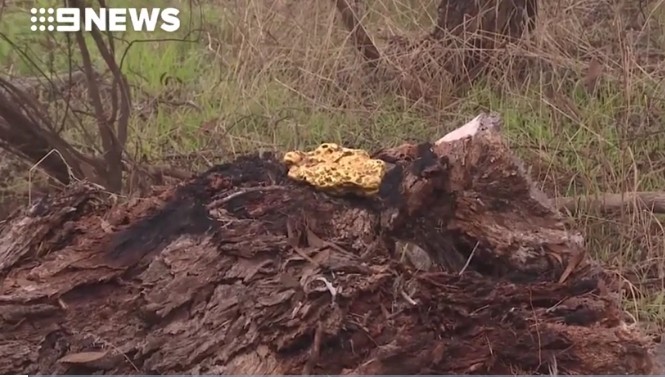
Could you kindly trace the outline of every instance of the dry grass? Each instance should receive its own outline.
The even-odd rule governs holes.
[[[664,65],[662,57],[665,16],[664,1],[557,0],[541,3],[542,15],[530,38],[496,53],[498,69],[484,81],[479,82],[458,98],[452,97],[453,89],[440,95],[446,99],[435,109],[418,106],[378,87],[361,67],[361,61],[337,17],[332,2],[291,0],[213,0],[192,9],[195,26],[203,30],[193,42],[152,42],[133,45],[123,67],[134,87],[135,108],[129,151],[151,161],[164,160],[197,169],[249,150],[305,148],[327,140],[367,148],[397,144],[406,139],[433,139],[483,110],[499,111],[504,117],[506,132],[516,150],[531,166],[534,175],[550,195],[570,195],[657,190],[665,188],[665,131],[662,127]],[[660,328],[665,322],[664,282],[665,274],[665,233],[661,218],[646,212],[628,212],[602,216],[588,212],[571,214],[587,234],[589,250],[609,263],[626,282],[626,308],[648,327]],[[1,30],[16,46],[0,41],[0,60],[8,73],[34,76],[34,67],[16,53],[17,47],[46,72],[59,72],[66,68],[62,35],[51,41],[46,35],[27,32],[22,5],[15,3],[4,10]],[[380,47],[392,35],[420,36],[432,30],[436,0],[367,0],[363,22]],[[164,36],[129,34],[124,39],[159,38]],[[163,74],[178,78],[181,82],[164,84]],[[188,2],[160,0],[185,9]],[[521,69],[518,78],[506,66]],[[155,6],[155,1],[132,2]],[[202,26],[197,17],[203,9]]]

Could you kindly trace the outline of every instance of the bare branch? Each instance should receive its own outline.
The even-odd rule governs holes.
[[[76,85],[85,81],[85,72],[78,70],[57,74],[50,80],[51,88],[48,88],[56,92],[60,92],[66,87]],[[31,93],[44,84],[41,77],[28,77],[12,78],[5,76],[1,76],[4,80],[8,81],[12,80],[14,86],[22,92]],[[0,90],[4,90],[2,87]]]
[[[380,57],[380,53],[372,41],[363,25],[361,23],[358,17],[357,13],[349,3],[349,0],[335,0],[336,7],[340,14],[343,22],[346,27],[351,33],[355,45],[371,67],[375,68]]]
[[[610,212],[622,209],[627,209],[634,208],[642,210],[650,211],[656,214],[665,214],[665,192],[628,192],[624,193],[604,193],[596,196],[590,195],[571,197],[562,197],[553,199],[556,207],[561,210],[567,210],[574,212],[581,210],[588,211]]]

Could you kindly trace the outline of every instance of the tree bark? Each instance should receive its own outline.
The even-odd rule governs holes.
[[[1,373],[218,374],[486,374],[540,373],[583,374],[647,374],[654,370],[648,351],[650,343],[636,328],[624,324],[615,279],[585,255],[581,236],[569,230],[543,194],[537,191],[501,137],[499,117],[481,115],[460,131],[434,142],[377,151],[376,156],[391,164],[377,198],[334,198],[286,178],[285,167],[273,156],[246,156],[212,169],[178,187],[157,190],[153,197],[116,204],[116,197],[82,182],[57,197],[46,198],[0,223],[0,325],[0,369]],[[433,263],[423,272],[399,261],[397,241],[417,244]]]
[[[486,39],[479,44],[489,48],[488,44],[500,37],[520,38],[524,32],[533,30],[538,13],[537,0],[441,0],[437,9],[437,24],[432,35],[436,40],[442,38],[449,34],[466,39],[470,36]]]

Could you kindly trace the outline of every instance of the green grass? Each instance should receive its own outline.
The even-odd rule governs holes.
[[[405,101],[388,93],[366,95],[357,57],[328,1],[307,7],[287,7],[283,1],[247,0],[235,2],[211,1],[201,9],[187,9],[184,1],[109,1],[112,6],[172,5],[182,8],[183,30],[176,33],[126,33],[115,43],[119,59],[131,41],[137,41],[127,53],[122,69],[131,82],[135,108],[131,121],[131,134],[127,151],[156,162],[171,154],[192,154],[197,157],[189,168],[197,169],[257,149],[307,148],[326,141],[373,149],[410,139],[425,140],[440,136],[484,110],[498,111],[504,118],[505,132],[516,152],[532,166],[534,176],[549,195],[571,195],[663,189],[665,185],[665,133],[657,133],[664,117],[662,80],[665,71],[638,65],[641,49],[614,55],[594,47],[590,35],[616,35],[599,21],[591,33],[581,32],[582,16],[553,14],[545,8],[535,42],[506,57],[509,61],[519,54],[535,56],[553,66],[559,100],[547,96],[538,72],[534,67],[530,84],[520,85],[499,79],[474,86],[459,101],[439,110],[426,112],[410,107]],[[637,286],[636,295],[627,294],[627,308],[640,320],[658,325],[665,324],[665,310],[662,293],[641,284],[654,276],[648,267],[665,262],[665,238],[659,218],[646,214],[622,214],[601,218],[593,214],[578,214],[576,220],[587,236],[589,250],[627,276]],[[35,75],[35,65],[45,72],[64,72],[68,67],[65,36],[30,32],[26,9],[10,3],[1,18],[0,61],[8,74]],[[366,20],[370,32],[422,33],[430,29],[436,0],[384,1],[368,1],[370,11]],[[602,57],[606,72],[594,94],[580,88],[587,62],[574,54],[583,50]],[[661,21],[654,19],[653,39],[659,44]],[[179,84],[164,86],[162,76],[178,77]],[[584,8],[583,0],[567,0],[572,10]],[[189,34],[187,21],[191,14],[194,28],[203,30]],[[78,129],[66,130],[74,141],[80,136]],[[100,54],[94,53],[95,63],[101,68]],[[190,41],[161,40],[187,37]],[[662,19],[662,8],[652,13]],[[352,79],[338,79],[341,73]],[[157,103],[169,95],[167,103]]]

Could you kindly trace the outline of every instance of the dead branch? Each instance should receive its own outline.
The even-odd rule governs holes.
[[[360,20],[357,13],[349,3],[350,0],[334,0],[337,8],[341,16],[342,21],[351,34],[354,44],[361,54],[372,68],[376,67],[380,58],[380,53],[365,29]]]
[[[122,148],[111,125],[105,114],[98,85],[95,79],[90,54],[82,31],[78,31],[75,35],[81,56],[85,73],[87,79],[88,91],[91,103],[94,109],[99,133],[104,151],[105,169],[106,184],[107,188],[113,192],[120,192],[122,188]],[[73,4],[78,5],[78,1]],[[82,5],[77,6],[82,9]]]
[[[75,70],[75,71],[56,74],[52,77],[46,79],[49,85],[46,89],[50,92],[55,93],[60,93],[67,87],[74,86],[85,82],[86,78],[85,73],[80,70]],[[7,82],[12,82],[17,89],[23,92],[36,96],[36,92],[38,88],[44,85],[45,78],[39,77],[15,77],[1,76],[2,79]],[[0,87],[0,91],[4,91],[4,88]]]
[[[0,78],[0,147],[27,161],[31,165],[36,165],[49,176],[64,185],[70,184],[72,178],[79,180],[86,179],[94,183],[104,186],[108,186],[104,167],[107,163],[104,159],[80,152],[76,147],[65,140],[55,131],[50,119],[45,115],[45,111],[32,95],[25,92],[26,88],[33,88],[24,85],[18,88],[12,83]],[[193,173],[168,166],[154,166],[147,164],[139,164],[124,158],[121,162],[125,170],[137,171],[150,176],[160,182],[164,176],[182,180],[191,177]]]
[[[97,73],[93,68],[90,51],[81,31],[75,34],[83,64],[83,70],[64,74],[57,76],[52,86],[57,90],[57,85],[65,82],[70,85],[79,81],[87,83],[88,98],[93,107],[103,150],[101,159],[88,157],[78,151],[61,138],[49,118],[34,97],[35,82],[22,80],[16,85],[0,78],[0,146],[34,163],[41,161],[40,166],[60,182],[67,184],[72,176],[81,179],[86,178],[105,187],[112,192],[121,192],[123,185],[123,154],[126,141],[131,106],[128,83],[115,61],[112,37],[106,45],[99,30],[95,29],[91,31],[95,44],[113,77],[110,114],[104,107]],[[59,161],[56,153],[42,162],[42,158],[50,154],[56,149],[65,161]],[[73,0],[70,5],[83,8],[83,3]],[[64,119],[63,124],[68,123],[69,119]]]
[[[656,214],[665,214],[665,192],[627,192],[625,193],[605,193],[597,195],[587,195],[572,197],[566,197],[554,198],[553,201],[556,207],[561,210],[567,210],[572,212],[581,211],[595,211],[603,213],[632,208],[641,210],[650,211]]]
[[[65,185],[70,183],[70,177],[84,178],[99,168],[92,159],[85,156],[69,145],[54,129],[44,110],[35,102],[33,98],[17,88],[9,82],[0,78],[0,85],[3,89],[0,93],[0,147],[5,149],[26,160],[32,165],[40,163],[39,167],[44,170],[47,174]],[[54,149],[58,151],[60,155],[50,153]]]
[[[91,34],[101,55],[113,77],[111,96],[112,104],[111,113],[107,122],[116,125],[115,131],[115,135],[119,144],[117,153],[120,157],[127,140],[129,119],[131,108],[131,101],[129,85],[126,77],[121,71],[115,57],[115,48],[113,36],[107,31],[108,46],[104,41],[100,31],[96,28],[92,28]],[[105,0],[99,0],[100,7],[106,7]],[[80,7],[84,6],[77,0],[72,1]]]

